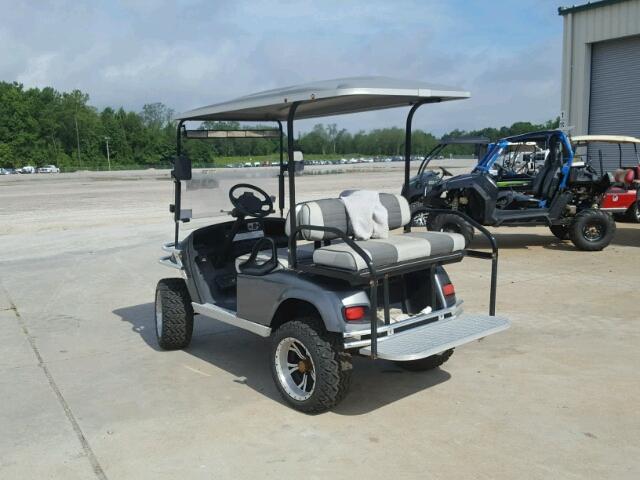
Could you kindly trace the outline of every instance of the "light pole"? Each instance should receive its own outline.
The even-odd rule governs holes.
[[[104,137],[106,144],[106,150],[108,163],[108,167],[109,171],[111,170],[110,159],[109,143],[110,137],[106,136]]]
[[[77,145],[77,157],[79,165],[80,168],[82,165],[80,151],[80,142],[78,125],[77,116],[77,112],[76,110],[76,115],[74,116],[75,126]]]

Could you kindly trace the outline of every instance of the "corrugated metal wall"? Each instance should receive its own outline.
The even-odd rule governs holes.
[[[589,116],[588,134],[616,134],[640,137],[640,35],[621,39],[595,43],[592,47]],[[597,152],[601,151],[605,169],[609,171],[618,168],[620,154],[618,145],[596,144],[589,147],[589,155],[593,158],[599,158]],[[622,165],[631,165],[635,157],[633,149],[627,144],[623,149]]]
[[[563,17],[564,21],[562,82],[562,98],[561,109],[566,113],[566,123],[575,127],[573,134],[588,134],[589,118],[589,106],[591,79],[591,53],[592,45],[598,42],[636,35],[640,35],[640,0],[628,0],[621,2],[613,3],[565,14]]]

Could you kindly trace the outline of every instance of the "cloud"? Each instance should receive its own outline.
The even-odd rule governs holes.
[[[493,10],[504,10],[499,18],[491,8],[463,2],[413,1],[292,1],[253,2],[240,0],[232,2],[131,0],[107,3],[61,1],[0,3],[4,16],[0,21],[0,79],[37,87],[52,86],[62,91],[77,88],[90,94],[92,103],[100,108],[108,105],[140,110],[144,103],[160,101],[179,111],[266,89],[326,78],[374,74],[417,79],[463,87],[472,91],[471,100],[424,107],[416,117],[416,126],[439,133],[456,128],[476,128],[489,125],[503,125],[518,120],[542,121],[556,116],[559,109],[561,23],[551,2],[522,1],[517,10],[492,1]],[[353,130],[403,124],[404,112],[387,111],[334,119],[340,125]],[[300,122],[299,128],[308,129],[314,122]]]

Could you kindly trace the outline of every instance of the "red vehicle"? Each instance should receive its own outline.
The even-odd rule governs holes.
[[[612,213],[618,218],[623,218],[636,223],[640,223],[640,158],[639,151],[640,139],[629,136],[605,135],[585,135],[572,137],[572,141],[576,158],[590,159],[588,163],[593,163],[593,155],[597,155],[600,171],[604,173],[604,158],[614,155],[618,157],[618,167],[613,174],[613,184],[602,197],[600,209]]]

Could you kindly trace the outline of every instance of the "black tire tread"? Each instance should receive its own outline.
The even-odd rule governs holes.
[[[191,340],[193,331],[193,318],[194,314],[189,293],[185,281],[180,278],[166,278],[158,282],[156,295],[160,295],[162,300],[163,318],[162,335],[158,337],[158,342],[161,348],[168,350],[173,350],[186,348],[189,344]]]
[[[432,370],[441,366],[452,356],[454,349],[450,349],[440,353],[422,359],[410,361],[398,361],[394,363],[405,370],[416,372]]]
[[[341,340],[338,335],[325,332],[319,321],[314,317],[300,317],[282,325],[274,334],[272,347],[271,362],[272,373],[277,387],[285,401],[301,412],[313,414],[329,410],[342,401],[347,394],[350,386],[352,369],[351,355],[343,351]],[[313,357],[316,370],[316,382],[314,394],[304,403],[291,398],[281,387],[275,371],[274,360],[275,350],[280,339],[288,336],[300,339]]]
[[[625,216],[627,221],[635,223],[640,223],[640,201],[638,201],[631,205],[627,211]]]
[[[563,225],[552,225],[549,227],[551,232],[554,236],[560,240],[569,240],[569,226]]]
[[[569,228],[569,237],[573,244],[579,249],[585,251],[600,251],[610,244],[616,231],[616,226],[615,221],[609,213],[595,209],[586,209],[577,213],[572,222]],[[587,221],[589,217],[600,219],[606,226],[606,231],[602,239],[596,242],[591,242],[583,238],[582,231],[583,223]]]
[[[453,214],[439,214],[429,221],[428,229],[432,231],[442,231],[442,229],[448,222],[458,226],[461,234],[465,237],[465,247],[469,245],[473,239],[475,232],[473,227],[460,216]]]

